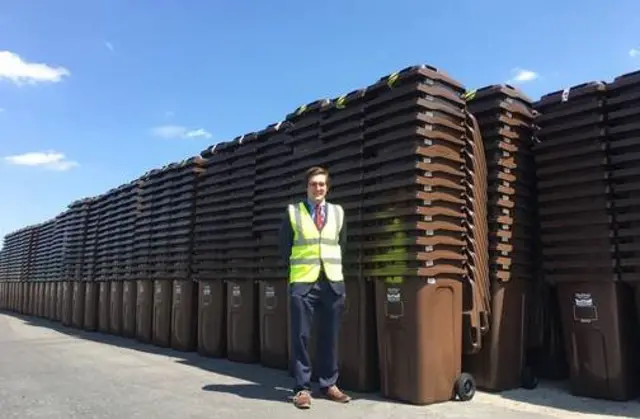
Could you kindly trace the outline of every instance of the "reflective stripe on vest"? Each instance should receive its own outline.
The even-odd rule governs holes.
[[[342,254],[339,239],[344,220],[344,212],[342,206],[326,203],[326,222],[321,231],[318,230],[304,202],[300,202],[296,205],[288,205],[289,217],[293,231],[293,244],[290,257],[289,282],[313,283],[318,279],[322,267],[328,279],[332,281],[343,281]]]

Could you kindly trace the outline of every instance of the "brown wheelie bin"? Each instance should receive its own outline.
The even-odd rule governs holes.
[[[84,328],[85,304],[85,291],[86,281],[76,280],[73,283],[73,306],[72,323],[73,327],[80,329]]]
[[[123,283],[123,301],[122,305],[123,327],[123,336],[133,338],[136,336],[136,297],[137,285],[134,280],[125,280]]]
[[[164,347],[170,347],[171,343],[171,333],[173,280],[167,279],[154,280],[153,285],[154,289],[153,302],[152,335],[152,343],[157,346]]]
[[[110,282],[107,280],[99,280],[99,298],[98,321],[98,331],[102,333],[109,333],[110,325],[110,297],[111,299]]]
[[[637,365],[637,324],[632,292],[626,284],[604,280],[599,282],[568,282],[558,283],[558,296],[563,325],[567,357],[569,363],[572,395],[623,401],[635,398],[638,394]]]
[[[289,365],[289,349],[288,328],[283,327],[287,320],[288,312],[288,287],[286,279],[272,280],[259,280],[260,344],[260,361],[262,365],[272,368],[287,369]]]
[[[198,327],[198,345],[197,350],[201,355],[213,357],[224,357],[226,354],[226,300],[225,283],[221,280],[199,280]]]
[[[57,321],[62,321],[64,308],[65,281],[57,281],[57,299],[55,319]]]
[[[98,316],[99,300],[99,286],[100,282],[96,281],[87,281],[85,287],[85,306],[84,329],[90,331],[96,331],[98,328],[98,322],[99,314]]]
[[[118,279],[109,281],[110,289],[110,295],[109,302],[110,306],[109,319],[109,332],[115,335],[122,335],[123,319],[123,281]]]
[[[171,348],[183,351],[191,351],[195,350],[197,346],[198,320],[198,284],[190,279],[185,280],[173,280],[172,320],[171,325]]]
[[[136,281],[137,290],[136,295],[136,339],[145,343],[150,343],[152,340],[153,318],[153,307],[154,291],[153,280],[145,279],[140,279]]]
[[[256,362],[259,360],[258,297],[258,282],[251,278],[231,280],[227,280],[227,358],[232,361],[248,363]]]
[[[63,281],[63,292],[62,317],[62,324],[66,326],[71,326],[73,317],[73,299],[74,281]],[[33,303],[35,294],[33,292],[31,300]]]

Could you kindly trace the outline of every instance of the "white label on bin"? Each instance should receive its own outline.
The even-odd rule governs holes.
[[[508,111],[506,113],[505,111],[505,115],[508,117],[506,118],[513,118],[513,116],[512,112]]]
[[[427,230],[426,233],[427,236],[432,236],[434,235],[434,231],[432,230]]]
[[[275,295],[275,290],[273,286],[265,286],[265,289],[264,294],[265,298],[273,298]]]
[[[510,156],[510,152],[505,150],[502,153],[502,154],[504,157],[508,157]]]
[[[436,282],[436,278],[434,277],[428,277],[427,279],[427,283],[430,285],[434,285]]]
[[[511,173],[511,169],[509,168],[503,168],[503,170],[506,174],[510,174]]]
[[[175,287],[175,291],[177,295],[181,294],[181,284],[177,284],[176,282]]]
[[[430,171],[425,171],[424,176],[429,178],[433,177],[433,173]]]
[[[387,301],[390,303],[397,303],[401,301],[401,296],[400,289],[398,288],[388,288],[387,291]]]
[[[426,215],[425,217],[424,215],[424,220],[427,221],[433,221],[433,217],[430,215]]]
[[[431,245],[427,245],[429,246],[425,246],[425,252],[432,252],[433,250],[433,246]]]
[[[427,267],[431,267],[434,266],[434,261],[428,260],[430,261],[426,261],[425,264]]]
[[[203,288],[203,294],[207,296],[211,294],[211,290],[210,285],[205,285]]]
[[[239,297],[241,294],[241,289],[239,285],[234,285],[232,288],[232,296],[235,297]]]
[[[424,142],[425,145],[429,145],[429,146],[433,144],[432,140],[430,139],[425,139]]]
[[[424,157],[423,160],[424,163],[432,163],[432,159],[429,157]]]
[[[155,289],[155,293],[157,293],[158,294],[162,292],[162,286],[160,284],[156,284]]]
[[[578,307],[591,307],[594,305],[592,296],[588,293],[576,293],[574,296],[574,304]]]
[[[428,192],[432,191],[432,186],[430,185],[425,185],[424,188],[424,190]]]

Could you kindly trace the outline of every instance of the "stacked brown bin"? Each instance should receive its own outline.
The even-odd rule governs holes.
[[[256,261],[255,244],[252,233],[253,201],[252,203],[255,176],[256,134],[250,133],[233,140],[219,143],[201,153],[206,160],[206,169],[199,186],[197,201],[195,236],[195,259],[194,273],[200,284],[200,310],[199,317],[201,321],[198,338],[200,352],[214,356],[226,355],[231,361],[246,362],[257,362],[259,355],[258,349],[259,337],[257,306],[258,292],[255,276]]]
[[[105,239],[104,223],[108,220],[108,204],[110,191],[98,197],[92,207],[91,216],[88,220],[87,231],[87,236],[91,236],[96,235],[93,248],[90,252],[93,262],[93,268],[90,276],[88,274],[85,282],[85,299],[84,306],[85,310],[84,319],[84,329],[91,331],[99,331],[103,333],[108,332],[109,328],[108,303],[109,305],[109,279],[106,275],[105,266],[107,262],[106,255],[108,245],[105,245],[105,240],[108,240],[108,235]],[[87,257],[87,247],[85,247],[85,258]],[[86,258],[83,263],[87,263]]]
[[[304,193],[303,181],[300,175],[301,171],[295,160],[296,147],[292,145],[292,137],[285,132],[292,125],[286,121],[271,125],[260,132],[256,150],[255,165],[255,180],[252,199],[253,203],[252,230],[255,242],[257,259],[256,278],[259,282],[259,298],[260,360],[263,365],[274,368],[285,369],[290,367],[290,345],[288,333],[289,306],[288,289],[288,272],[279,254],[278,233],[290,198],[296,195],[294,191]]]
[[[87,200],[86,216],[85,220],[85,233],[83,242],[82,261],[78,278],[74,286],[74,326],[80,328],[95,330],[96,325],[95,310],[96,306],[87,306],[87,291],[90,287],[88,286],[95,280],[95,260],[98,242],[98,228],[102,214],[100,208],[104,199],[104,195],[96,197],[93,197]],[[97,325],[99,331],[103,332],[108,331],[108,322],[106,330],[104,327],[104,319],[100,310]],[[95,299],[89,299],[89,302],[95,304]],[[101,292],[103,287],[101,282],[100,287]]]
[[[64,237],[62,257],[62,278],[63,284],[62,307],[61,319],[64,326],[79,325],[80,313],[78,309],[78,316],[74,316],[75,306],[80,306],[80,301],[84,302],[84,289],[79,280],[82,267],[82,263],[84,240],[89,199],[81,199],[70,204],[68,210],[60,216],[60,226],[64,233]],[[84,320],[84,311],[82,311],[82,320]]]
[[[615,220],[617,225],[616,238],[622,280],[630,284],[635,289],[637,304],[640,308],[640,290],[637,286],[640,278],[640,248],[637,243],[638,229],[640,215],[638,211],[640,192],[638,181],[640,177],[640,156],[637,138],[640,131],[640,109],[638,98],[640,90],[640,71],[617,76],[613,82],[607,85],[607,97],[606,101],[609,162],[611,166],[610,179],[613,195],[612,203],[615,211]]]
[[[632,295],[624,284],[620,282],[614,236],[616,231],[611,202],[612,193],[610,163],[608,159],[609,140],[607,136],[606,105],[606,85],[601,82],[590,82],[545,95],[536,104],[536,108],[541,114],[538,119],[540,143],[535,148],[538,179],[539,208],[544,274],[546,279],[557,285],[572,391],[576,395],[619,400],[626,400],[637,394],[633,338],[635,332],[631,323],[633,306]],[[625,176],[619,171],[616,176]]]
[[[479,388],[494,391],[503,391],[523,386],[531,388],[536,384],[526,364],[527,326],[529,300],[533,283],[536,279],[536,256],[533,244],[537,233],[535,168],[531,149],[534,132],[534,113],[531,101],[518,89],[508,85],[490,85],[467,94],[468,110],[475,118],[483,141],[487,164],[487,220],[488,224],[490,281],[483,286],[481,291],[490,317],[477,348],[465,357],[465,369],[473,373]]]
[[[56,321],[62,320],[60,316],[62,304],[62,295],[63,287],[60,281],[62,271],[63,233],[60,228],[58,217],[54,217],[51,221],[53,225],[49,257],[46,275],[47,279],[51,284],[51,296],[52,302],[50,308],[50,313],[49,318]]]
[[[331,186],[329,197],[331,201],[341,205],[345,211],[345,219],[347,235],[347,243],[343,262],[346,290],[345,306],[340,330],[339,353],[340,386],[355,391],[375,391],[379,389],[379,364],[375,315],[374,278],[362,276],[363,235],[362,230],[364,211],[362,195],[364,180],[364,137],[367,106],[367,89],[359,89],[336,98],[322,108],[318,137],[319,145],[315,147],[316,157],[319,164],[328,168],[331,174]]]
[[[461,372],[463,287],[466,270],[464,213],[465,197],[463,152],[466,144],[464,102],[461,97],[464,89],[442,72],[430,66],[417,66],[389,75],[367,89],[365,122],[364,129],[362,258],[363,276],[375,280],[376,308],[382,394],[386,397],[418,404],[427,404],[450,400],[455,393],[465,400],[472,396],[474,390],[471,377]]]
[[[52,266],[51,255],[55,233],[55,220],[50,220],[37,226],[37,235],[35,247],[32,259],[33,270],[30,274],[30,279],[43,283],[40,296],[41,300],[38,307],[39,315],[46,318],[53,319],[53,311],[55,303],[54,282],[50,281],[49,271]]]
[[[197,297],[197,290],[191,278],[192,242],[196,186],[203,162],[199,156],[177,163],[172,163],[160,169],[152,170],[143,176],[140,188],[140,211],[136,221],[135,270],[138,280],[136,317],[137,321],[136,336],[143,341],[152,341],[155,345],[183,350],[188,350],[195,347],[196,325],[197,318],[194,310]]]
[[[615,77],[613,82],[607,85],[606,114],[607,124],[608,156],[610,183],[612,190],[612,206],[614,211],[616,248],[618,256],[620,279],[629,287],[621,286],[622,290],[633,289],[636,314],[634,321],[626,318],[620,321],[632,323],[623,328],[624,338],[627,342],[627,365],[630,370],[627,374],[630,395],[638,394],[638,369],[640,365],[636,355],[640,349],[638,338],[640,331],[637,320],[640,315],[640,248],[638,244],[638,227],[640,223],[640,216],[638,212],[640,205],[640,148],[638,144],[638,134],[640,130],[640,109],[638,97],[640,90],[640,70]]]

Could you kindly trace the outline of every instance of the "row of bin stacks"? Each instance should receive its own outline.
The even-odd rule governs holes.
[[[637,386],[635,382],[634,353],[633,298],[626,285],[620,281],[616,239],[617,231],[614,218],[614,192],[618,185],[623,186],[624,170],[612,172],[611,145],[620,128],[607,127],[607,86],[601,82],[590,82],[545,95],[534,106],[539,111],[540,141],[534,148],[537,168],[544,278],[556,285],[557,290],[572,391],[575,395],[625,400],[637,395]],[[633,113],[628,107],[621,114]]]
[[[30,307],[27,303],[27,311],[41,317],[52,318],[55,307],[55,302],[54,298],[56,291],[54,279],[52,277],[55,273],[56,256],[55,252],[56,240],[55,220],[49,220],[34,227],[34,232],[35,244],[31,259],[32,270],[30,274],[30,280],[35,282],[36,294],[36,298],[28,300],[35,303],[35,307]],[[27,290],[26,295],[30,293]]]
[[[488,181],[487,200],[487,217],[488,231],[481,234],[489,240],[489,258],[484,262],[489,270],[486,283],[481,285],[484,296],[483,304],[487,304],[488,323],[475,350],[465,356],[465,369],[473,374],[479,388],[495,391],[501,391],[525,386],[530,387],[534,385],[531,374],[526,368],[525,349],[527,344],[528,308],[533,283],[537,279],[535,266],[536,200],[535,167],[531,148],[534,135],[534,112],[531,100],[514,87],[507,85],[491,85],[468,93],[466,97],[469,111],[477,121],[477,128],[481,134],[486,161],[486,172],[482,177]]]
[[[461,85],[433,67],[421,66],[408,68],[384,78],[367,89],[364,131],[362,245],[361,263],[363,277],[372,279],[375,285],[376,317],[380,364],[381,393],[386,397],[421,404],[449,400],[454,393],[465,399],[471,390],[471,378],[461,372],[462,340],[463,282],[467,276],[465,205],[466,201],[464,151],[466,146],[465,105],[461,97],[464,91]]]
[[[195,349],[197,341],[197,288],[192,279],[193,247],[193,225],[195,214],[196,192],[199,178],[203,171],[203,159],[198,156],[147,172],[141,179],[131,274],[137,278],[136,303],[136,336],[140,341],[153,343],[158,346],[187,351]]]

